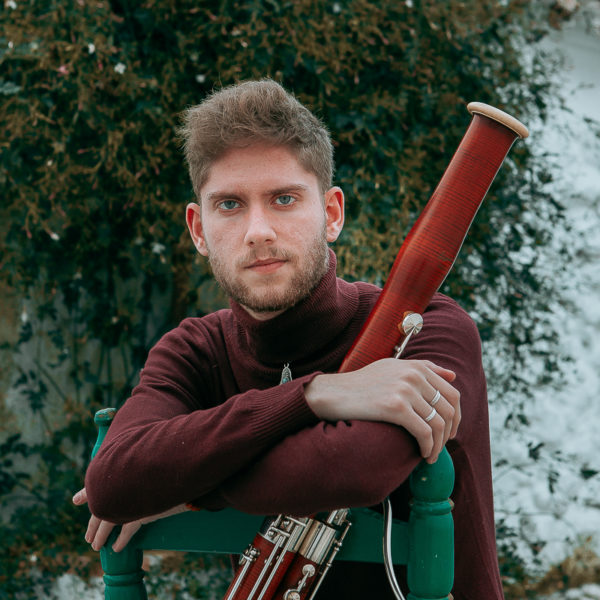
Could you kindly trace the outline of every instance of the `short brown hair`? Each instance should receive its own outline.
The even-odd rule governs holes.
[[[249,81],[230,86],[213,93],[200,104],[187,109],[183,115],[183,124],[179,131],[184,143],[184,152],[196,198],[200,198],[200,190],[206,181],[212,163],[229,149],[235,147],[245,147],[258,142],[265,142],[289,147],[296,155],[301,165],[308,171],[316,174],[322,194],[332,186],[333,168],[333,148],[329,133],[323,123],[279,84],[269,78],[257,81]]]

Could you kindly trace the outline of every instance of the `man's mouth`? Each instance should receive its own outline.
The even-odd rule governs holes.
[[[268,258],[263,260],[256,260],[248,264],[245,268],[256,272],[263,273],[268,273],[272,272],[276,270],[282,266],[287,262],[285,259],[275,258]]]

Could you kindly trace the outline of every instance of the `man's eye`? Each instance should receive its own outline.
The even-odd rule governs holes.
[[[276,203],[280,205],[286,206],[294,203],[296,199],[292,196],[288,195],[281,195],[276,198]]]
[[[218,208],[222,210],[228,211],[236,208],[240,205],[237,201],[233,200],[224,200],[218,204]]]

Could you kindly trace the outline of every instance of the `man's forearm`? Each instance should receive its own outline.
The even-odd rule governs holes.
[[[86,484],[91,512],[100,518],[117,523],[124,523],[162,512],[173,506],[210,493],[224,481],[238,472],[288,435],[318,420],[307,406],[303,396],[303,382],[299,380],[283,389],[253,390],[237,396],[214,408],[183,413],[183,407],[176,407],[160,397],[160,391],[149,390],[134,396],[119,410],[98,453],[88,468]]]
[[[404,482],[421,459],[416,441],[404,429],[387,423],[359,421],[345,422],[341,421],[334,424],[323,423],[289,436],[266,453],[254,464],[228,480],[219,489],[220,495],[228,505],[245,512],[260,514],[287,513],[297,515],[306,515],[319,511],[348,506],[368,506],[379,502]]]

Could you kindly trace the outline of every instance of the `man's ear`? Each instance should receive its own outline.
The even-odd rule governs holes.
[[[325,194],[324,200],[326,217],[326,227],[327,241],[332,242],[336,241],[343,227],[344,221],[344,194],[340,187],[335,186],[329,189]]]
[[[186,222],[192,239],[195,246],[200,254],[206,257],[208,253],[202,227],[201,213],[201,209],[199,205],[195,203],[189,203],[186,208]]]

